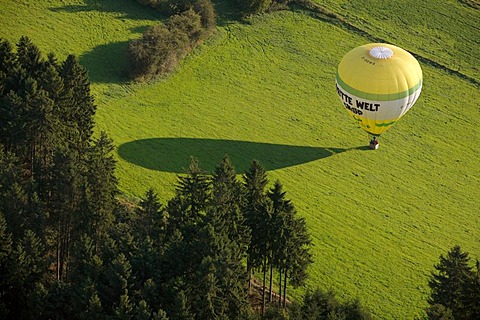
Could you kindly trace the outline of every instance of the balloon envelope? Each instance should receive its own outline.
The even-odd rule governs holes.
[[[381,43],[371,43],[354,48],[345,55],[339,64],[336,76],[337,92],[345,108],[349,113],[359,124],[361,128],[373,135],[378,136],[387,130],[410,109],[419,97],[422,87],[422,70],[417,60],[408,52],[393,45]]]

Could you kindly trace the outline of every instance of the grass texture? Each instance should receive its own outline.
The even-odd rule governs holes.
[[[347,27],[325,21],[299,8],[238,20],[235,4],[226,2],[216,3],[219,14],[219,26],[214,36],[196,50],[167,78],[147,84],[132,84],[126,77],[127,62],[125,52],[128,41],[140,36],[144,29],[164,18],[130,0],[83,1],[67,0],[3,0],[0,5],[0,36],[14,42],[26,34],[45,52],[54,51],[61,60],[72,52],[89,71],[97,104],[96,131],[106,130],[116,143],[120,186],[126,197],[139,198],[152,186],[164,201],[172,196],[177,174],[184,172],[191,156],[197,156],[203,169],[211,171],[225,154],[229,154],[239,173],[244,173],[252,159],[258,159],[267,168],[270,181],[280,180],[301,215],[305,217],[314,241],[314,261],[308,286],[334,289],[346,298],[360,298],[378,319],[413,319],[426,305],[428,277],[439,257],[457,243],[474,258],[480,259],[480,171],[478,167],[480,150],[480,126],[478,101],[479,33],[480,15],[478,10],[456,1],[438,0],[388,2],[327,0],[318,2],[365,33],[360,34]],[[344,111],[336,95],[334,75],[341,57],[352,48],[371,41],[370,36],[383,39],[423,57],[424,89],[416,105],[392,128],[380,138],[380,150],[367,150],[368,137]],[[302,291],[290,291],[296,298]]]

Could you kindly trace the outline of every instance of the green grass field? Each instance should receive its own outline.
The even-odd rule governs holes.
[[[426,305],[428,275],[441,254],[457,243],[474,258],[480,259],[480,171],[478,166],[480,149],[479,91],[480,11],[456,1],[438,0],[388,2],[327,0],[318,2],[372,36],[384,39],[451,70],[444,70],[423,62],[424,87],[421,97],[409,113],[382,137],[380,149],[376,151],[365,150],[369,138],[349,117],[336,96],[334,74],[341,57],[351,48],[372,41],[347,28],[328,23],[298,9],[253,17],[246,21],[235,20],[235,6],[218,2],[219,24],[216,34],[185,60],[170,77],[148,84],[130,84],[126,76],[125,45],[163,17],[128,0],[82,1],[69,0],[23,1],[3,0],[0,4],[0,36],[16,43],[21,35],[27,35],[45,52],[54,51],[61,60],[72,52],[89,71],[97,104],[97,131],[106,130],[116,143],[120,186],[126,197],[137,198],[152,186],[165,202],[173,194],[176,175],[188,167],[190,155],[197,156],[203,169],[212,170],[225,154],[229,154],[239,173],[244,173],[252,159],[259,159],[267,169],[271,181],[279,179],[301,215],[306,218],[314,241],[314,263],[310,270],[309,287],[332,288],[346,298],[358,297],[380,319],[413,319]],[[296,297],[302,292],[289,291]]]

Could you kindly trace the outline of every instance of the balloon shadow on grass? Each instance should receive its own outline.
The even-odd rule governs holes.
[[[275,144],[244,141],[189,138],[153,138],[132,141],[119,146],[118,153],[121,158],[129,162],[142,167],[163,172],[182,173],[186,172],[189,164],[190,158],[194,157],[198,159],[200,167],[208,172],[213,172],[215,168],[221,161],[225,155],[229,156],[238,173],[242,173],[249,169],[252,160],[258,160],[266,170],[274,170],[297,165],[321,159],[347,151],[348,149],[329,147],[316,147]]]

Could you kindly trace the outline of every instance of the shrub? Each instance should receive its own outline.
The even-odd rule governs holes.
[[[163,25],[152,26],[143,34],[141,38],[130,42],[128,49],[128,54],[130,62],[130,77],[136,81],[148,81],[160,75],[165,75],[171,72],[179,61],[189,52],[202,41],[212,34],[215,26],[215,21],[216,17],[213,5],[210,0],[199,0],[189,6],[191,7],[180,14],[172,15],[167,22]],[[150,0],[141,0],[146,1],[153,2]]]

